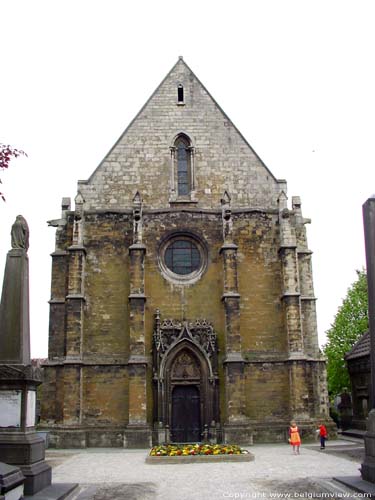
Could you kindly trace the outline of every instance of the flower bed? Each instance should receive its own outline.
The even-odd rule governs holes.
[[[216,445],[202,444],[187,444],[185,445],[166,445],[156,446],[152,448],[149,455],[146,459],[146,463],[185,463],[200,462],[223,461],[250,461],[255,458],[250,452],[236,445],[221,444]]]
[[[172,456],[205,455],[218,455],[222,454],[227,455],[233,455],[248,454],[249,452],[236,445],[220,445],[198,444],[191,444],[187,445],[162,445],[153,447],[150,452],[150,456]]]

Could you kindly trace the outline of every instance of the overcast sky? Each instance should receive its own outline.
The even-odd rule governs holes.
[[[0,204],[0,283],[7,253],[10,248],[10,230],[17,214],[25,215],[30,227],[31,348],[33,357],[47,357],[51,254],[54,249],[54,231],[45,221],[60,217],[61,197],[75,197],[78,179],[87,179],[181,55],[207,89],[277,178],[287,180],[289,204],[293,195],[301,196],[303,215],[313,220],[308,229],[309,246],[312,251],[319,334],[321,345],[350,284],[356,279],[355,270],[365,266],[362,214],[362,204],[375,190],[375,28],[375,1],[203,0],[179,2],[169,0],[37,1],[0,0],[1,24],[0,37],[1,59],[0,82],[0,141],[25,150],[29,157],[13,161],[8,172],[0,173],[7,202]]]

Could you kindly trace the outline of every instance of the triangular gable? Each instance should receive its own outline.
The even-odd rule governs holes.
[[[220,200],[223,192],[227,191],[233,202],[233,206],[275,207],[280,189],[285,187],[285,181],[277,180],[233,123],[181,57],[176,63],[118,139],[87,181],[79,181],[79,190],[88,208],[109,208],[123,208],[128,206],[137,191],[141,191],[146,207],[157,208],[167,206],[170,199],[166,194],[170,180],[168,171],[173,140],[180,134],[188,136],[192,147],[197,152],[196,173],[198,180],[197,203],[203,208],[212,208],[220,205]],[[186,103],[177,103],[178,83],[180,76],[186,86]],[[154,193],[150,195],[150,185]]]
[[[121,140],[126,134],[133,124],[146,108],[155,95],[163,85],[169,78],[172,73],[174,72],[178,65],[183,64],[204,90],[224,116],[232,125],[236,131],[242,138],[247,145],[271,176],[277,181],[277,180],[267,166],[253,148],[228,116],[199,79],[184,60],[181,55],[178,60],[162,81],[126,128],[122,133],[118,139],[105,156],[86,182],[90,182],[91,178],[92,178],[108,156],[114,151]]]

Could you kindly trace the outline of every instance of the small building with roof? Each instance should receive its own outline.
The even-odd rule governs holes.
[[[369,332],[365,332],[346,355],[345,359],[348,369],[351,383],[352,403],[352,409],[353,413],[352,420],[352,427],[365,430],[366,428],[366,420],[368,415],[371,377],[370,354],[370,336]]]

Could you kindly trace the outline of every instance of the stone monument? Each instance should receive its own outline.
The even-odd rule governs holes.
[[[13,466],[0,462],[0,500],[14,500],[23,499],[24,485],[25,478],[22,473],[18,467]]]
[[[374,195],[366,201],[363,206],[364,231],[365,237],[366,260],[368,291],[368,305],[369,321],[370,343],[371,381],[370,394],[370,411],[367,422],[367,431],[365,435],[365,458],[361,468],[362,479],[375,483],[375,195]]]
[[[45,447],[44,440],[35,431],[36,388],[41,382],[40,370],[31,367],[30,352],[29,299],[29,273],[27,252],[29,244],[29,230],[25,218],[19,215],[12,227],[11,236],[11,249],[7,255],[0,309],[0,461],[20,468],[25,478],[24,491],[25,495],[32,495],[51,484],[51,468],[45,461]]]

